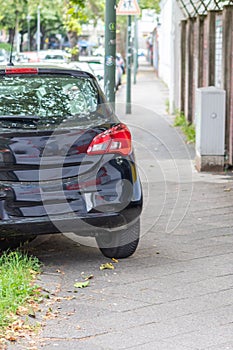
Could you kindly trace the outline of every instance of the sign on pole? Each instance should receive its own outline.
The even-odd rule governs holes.
[[[106,0],[105,15],[105,57],[104,78],[104,82],[105,92],[107,99],[107,101],[112,103],[114,109],[115,95],[115,76],[116,44],[116,0]]]
[[[140,15],[140,8],[138,4],[137,0],[120,0],[120,1],[116,10],[116,14],[119,15]]]

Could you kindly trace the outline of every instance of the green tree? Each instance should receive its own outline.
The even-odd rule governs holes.
[[[99,18],[104,19],[104,12],[105,0],[6,0],[0,0],[1,11],[0,14],[0,29],[5,29],[9,34],[9,42],[12,42],[12,37],[15,29],[22,34],[21,37],[28,31],[28,25],[30,22],[30,38],[31,48],[35,38],[37,29],[37,16],[38,6],[40,6],[40,14],[41,44],[41,48],[44,48],[45,39],[52,33],[60,33],[65,34],[66,30],[71,45],[72,51],[76,56],[73,54],[73,59],[77,58],[77,42],[82,30],[82,24],[92,20],[95,26]]]
[[[67,35],[70,43],[71,49],[71,56],[72,54],[71,60],[74,61],[78,60],[79,56],[77,41],[78,43],[78,36],[81,32],[81,22],[86,20],[86,17],[84,12],[85,6],[85,0],[65,0],[65,5],[66,9],[64,19],[64,23],[67,30]]]
[[[4,1],[5,0],[0,0],[0,5],[1,9],[0,16],[0,27],[1,29],[5,29],[9,31],[9,42],[13,41],[12,40],[12,37],[14,33],[15,28],[18,27],[19,29],[19,24],[23,15],[26,11],[27,3],[27,1],[23,0],[15,0],[17,1],[12,0]]]
[[[65,24],[67,31],[67,33],[71,47],[72,60],[78,60],[79,56],[78,48],[77,44],[79,35],[82,33],[82,24],[87,23],[91,20],[93,20],[95,26],[97,23],[99,18],[104,18],[104,8],[105,0],[66,0],[65,4],[66,4]]]
[[[46,0],[41,0],[40,3],[41,25],[41,43],[42,47],[40,48],[44,48],[45,39],[49,37],[52,34],[60,33],[64,35],[65,34],[65,30],[63,18],[64,4],[64,0],[54,0],[50,1]],[[33,6],[32,5],[33,14],[33,18],[36,18],[37,6],[33,8]],[[34,28],[34,34],[36,31],[36,23],[34,23],[35,27]],[[30,0],[30,3],[34,1]]]
[[[50,1],[44,0],[0,0],[1,11],[0,14],[0,28],[9,31],[9,42],[11,42],[13,33],[15,29],[19,31],[22,36],[27,33],[28,27],[28,14],[30,17],[31,41],[36,32],[37,28],[37,14],[38,6],[40,6],[41,20],[41,43],[43,49],[44,38],[50,33],[54,31],[61,30],[63,27],[63,18],[64,0],[54,0]]]
[[[141,9],[154,9],[158,14],[160,11],[160,7],[159,5],[160,1],[158,0],[139,0],[139,4]]]
[[[88,5],[85,8],[85,12],[88,19],[89,21],[90,19],[94,21],[94,25],[96,25],[98,21],[98,19],[100,19],[104,20],[105,5],[105,1],[108,1],[106,0],[89,0],[86,5]]]

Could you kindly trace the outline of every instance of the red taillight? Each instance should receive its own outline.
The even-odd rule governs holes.
[[[6,68],[5,73],[8,74],[36,74],[38,73],[38,69],[36,68],[25,68],[13,67],[11,68]]]
[[[127,126],[121,123],[102,133],[96,136],[92,141],[90,145],[87,150],[87,154],[92,155],[96,154],[115,153],[119,153],[123,155],[128,155],[131,151],[131,134]]]

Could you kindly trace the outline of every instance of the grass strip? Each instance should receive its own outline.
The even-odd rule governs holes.
[[[184,113],[180,112],[181,111],[176,111],[174,123],[175,128],[176,127],[180,127],[186,137],[186,141],[189,143],[195,143],[195,137],[196,139],[195,130],[195,126],[187,121],[186,117],[185,117]]]
[[[13,251],[11,252],[4,252],[0,258],[0,331],[4,330],[13,320],[20,306],[25,305],[29,299],[35,299],[39,297],[40,292],[37,285],[34,282],[36,276],[40,271],[40,261],[35,257],[28,256],[28,255],[19,251]]]

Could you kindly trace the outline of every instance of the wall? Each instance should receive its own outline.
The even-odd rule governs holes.
[[[224,7],[222,11],[210,11],[205,15],[198,16],[195,18],[189,18],[182,21],[182,31],[181,35],[187,39],[181,42],[182,52],[186,52],[181,56],[181,65],[185,68],[181,72],[181,77],[180,79],[183,83],[180,89],[180,100],[181,109],[184,113],[188,121],[195,123],[195,98],[197,87],[215,86],[226,90],[226,115],[225,138],[225,163],[233,166],[233,6],[229,5]]]
[[[158,34],[159,56],[158,74],[161,79],[165,82],[169,89],[169,100],[170,112],[174,113],[175,109],[179,107],[179,103],[180,99],[179,95],[180,89],[179,90],[180,62],[180,21],[184,17],[183,13],[175,0],[163,0],[160,5],[161,6],[161,10],[159,22],[159,25],[157,29]]]

